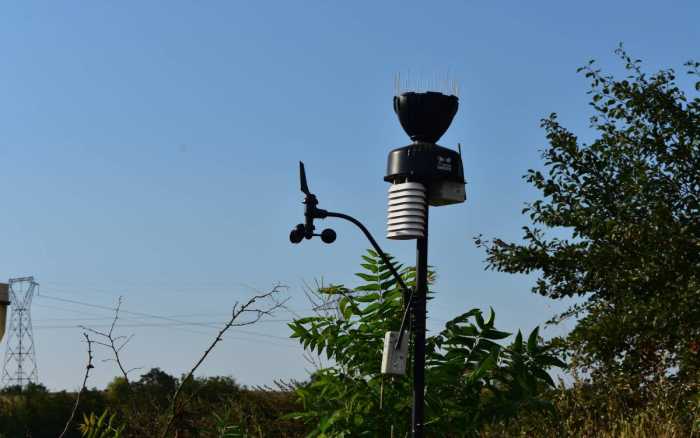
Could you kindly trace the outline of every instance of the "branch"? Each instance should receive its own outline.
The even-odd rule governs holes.
[[[82,386],[76,397],[76,400],[70,415],[61,434],[60,433],[59,438],[63,438],[71,424],[74,418],[76,413],[79,406],[81,395],[87,389],[86,384],[89,377],[90,370],[95,367],[93,365],[92,344],[93,342],[89,337],[87,333],[83,333],[87,343],[88,347],[88,361],[83,381]]]
[[[161,435],[162,438],[166,438],[171,429],[176,416],[178,408],[182,408],[186,405],[188,400],[183,401],[182,405],[178,407],[178,401],[181,396],[184,386],[189,381],[217,344],[223,340],[223,335],[232,327],[239,327],[254,324],[259,321],[264,317],[273,315],[275,311],[285,307],[287,300],[279,301],[276,296],[285,287],[281,285],[277,285],[269,292],[251,297],[245,304],[241,305],[237,302],[234,304],[230,319],[219,332],[198,360],[181,381],[176,390],[171,403],[169,419]],[[257,302],[264,300],[271,302],[265,307],[261,308],[253,307]],[[245,314],[252,314],[253,318],[242,322],[238,322],[238,318]]]
[[[103,332],[84,326],[80,326],[81,328],[94,334],[106,340],[105,342],[95,341],[91,341],[96,344],[100,345],[111,350],[113,354],[114,358],[109,360],[116,362],[127,384],[127,386],[130,390],[130,382],[128,377],[128,373],[139,368],[134,368],[126,370],[121,360],[120,353],[123,348],[128,344],[133,337],[133,334],[127,337],[123,336],[114,337],[113,333],[119,318],[119,313],[122,302],[122,297],[120,296],[115,310],[115,314],[109,330],[108,332]]]

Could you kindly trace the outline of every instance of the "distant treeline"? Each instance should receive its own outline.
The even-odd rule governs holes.
[[[291,384],[278,384],[273,388],[249,388],[239,385],[231,377],[209,377],[190,380],[184,395],[188,400],[185,408],[178,410],[174,421],[179,438],[192,437],[249,436],[299,437],[306,436],[304,425],[295,421],[283,419],[284,415],[299,409]],[[106,411],[113,416],[115,428],[124,428],[121,437],[154,437],[167,420],[172,396],[179,380],[155,367],[143,375],[139,379],[128,384],[120,377],[114,379],[105,390],[92,389],[82,392],[75,420],[66,434],[65,438],[77,438],[83,436],[79,428],[91,414],[100,415]],[[44,385],[29,384],[26,388],[12,387],[3,389],[0,395],[0,438],[56,438],[61,434],[73,408],[77,394],[68,392],[49,392]]]

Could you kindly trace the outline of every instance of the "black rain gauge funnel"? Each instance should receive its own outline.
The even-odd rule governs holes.
[[[427,143],[434,144],[445,134],[458,110],[458,97],[451,95],[446,95],[436,92],[417,93],[413,92],[407,92],[394,97],[394,111],[398,115],[400,123],[404,130],[413,141],[420,143]]]

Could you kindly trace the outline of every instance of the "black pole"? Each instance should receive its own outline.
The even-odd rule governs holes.
[[[425,399],[425,357],[427,288],[428,264],[428,206],[426,206],[425,223],[425,236],[417,239],[416,282],[416,291],[413,305],[414,349],[414,374],[413,397],[412,428],[412,438],[424,438]]]

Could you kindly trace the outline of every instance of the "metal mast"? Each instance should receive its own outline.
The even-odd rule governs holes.
[[[17,386],[24,388],[29,383],[38,383],[38,377],[31,317],[31,305],[34,294],[38,286],[33,277],[23,277],[9,280],[10,299],[12,303],[10,320],[0,383],[2,387]]]

